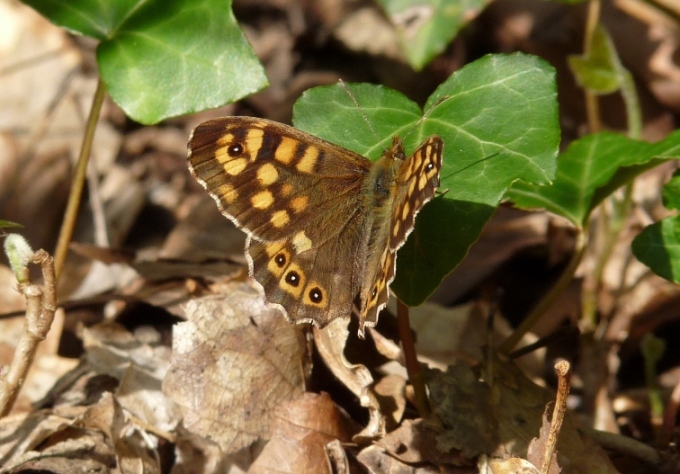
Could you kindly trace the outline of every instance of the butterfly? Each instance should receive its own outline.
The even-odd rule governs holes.
[[[389,287],[396,273],[396,254],[413,228],[416,215],[435,194],[442,164],[443,140],[435,135],[429,136],[409,157],[405,155],[402,140],[395,136],[392,144],[375,163],[356,153],[286,125],[259,118],[234,116],[209,120],[196,127],[189,141],[188,165],[193,175],[215,200],[222,213],[247,234],[245,250],[250,275],[260,287],[268,304],[277,307],[293,322],[310,322],[322,327],[334,320],[355,313],[359,318],[359,336],[363,337],[365,327],[376,325],[379,311],[385,307],[389,298]]]

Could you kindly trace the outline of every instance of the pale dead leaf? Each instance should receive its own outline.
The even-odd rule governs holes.
[[[542,424],[539,433],[539,437],[532,439],[529,445],[526,459],[537,468],[541,468],[547,447],[548,443],[548,438],[550,431],[551,423],[548,419],[548,414],[552,412],[553,404],[549,404],[545,410],[542,419]],[[558,465],[556,453],[553,453],[551,457],[548,474],[559,474],[561,471]]]
[[[489,458],[486,456],[481,456],[478,464],[480,473],[481,472],[492,474],[539,474],[539,470],[536,467],[526,460],[519,458],[510,458],[505,460]]]
[[[405,390],[407,381],[404,377],[392,374],[388,374],[380,379],[374,386],[374,391],[382,409],[382,412],[386,419],[386,429],[389,431],[397,427],[403,416],[406,408]]]
[[[170,348],[160,345],[153,346],[140,340],[120,325],[113,323],[103,323],[83,330],[83,339],[87,361],[97,373],[109,375],[119,380],[115,400],[141,420],[163,431],[173,430],[181,419],[181,412],[178,406],[162,392],[162,382],[170,366],[171,353]],[[150,335],[145,335],[145,339],[154,340]],[[156,330],[148,327],[147,332]],[[137,332],[143,335],[143,330]]]
[[[185,426],[191,431],[214,440],[227,452],[234,452],[249,445],[255,441],[269,436],[273,410],[280,404],[301,394],[304,389],[303,359],[306,348],[301,329],[288,323],[278,310],[267,307],[259,293],[248,283],[232,283],[225,286],[230,290],[225,296],[212,296],[190,301],[186,307],[187,322],[177,325],[173,332],[173,353],[172,366],[163,384],[164,392],[182,406]]]
[[[79,419],[76,424],[85,428],[99,430],[107,436],[114,450],[118,466],[122,473],[128,474],[139,473],[160,473],[160,462],[157,450],[158,442],[156,437],[147,433],[133,422],[111,393],[105,393],[96,405],[89,408]]]
[[[371,445],[360,452],[357,456],[357,460],[363,468],[361,472],[365,471],[371,474],[455,474],[465,473],[472,474],[477,471],[463,471],[459,468],[450,466],[437,466],[430,464],[421,464],[413,465],[405,463],[387,453],[379,446],[375,445]]]
[[[285,473],[289,474],[308,473],[329,474],[333,473],[325,448],[328,443],[337,440],[348,442],[349,438],[343,418],[327,393],[317,394],[308,392],[276,409],[272,426],[271,439],[249,470],[248,474]]]
[[[416,420],[406,420],[396,429],[380,440],[376,441],[375,445],[391,456],[406,464],[415,464],[428,463],[434,466],[461,465],[466,462],[460,455],[454,452],[450,453],[444,453],[437,448],[436,437],[438,433],[426,425],[421,418]]]
[[[373,379],[368,369],[363,364],[351,364],[344,356],[344,349],[349,334],[348,329],[349,319],[337,319],[322,329],[314,328],[314,340],[318,351],[330,371],[358,398],[362,406],[368,408],[370,417],[368,425],[352,439],[356,442],[364,442],[383,437],[385,433],[385,421],[381,411],[380,403],[371,387]]]

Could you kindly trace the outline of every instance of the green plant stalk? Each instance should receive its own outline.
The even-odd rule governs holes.
[[[613,207],[611,219],[606,219],[602,213],[599,220],[604,238],[597,241],[601,242],[598,260],[594,269],[583,285],[582,304],[582,321],[586,322],[587,328],[594,329],[597,325],[597,295],[602,281],[605,268],[611,257],[615,245],[624,226],[626,217],[630,209],[632,201],[632,185],[624,186],[624,197],[620,200],[613,198],[609,199]]]
[[[628,137],[635,139],[640,139],[642,130],[642,118],[638,96],[632,76],[629,71],[623,69],[619,72],[621,76],[621,82],[620,86],[626,109],[628,129]]]
[[[578,229],[576,247],[568,264],[565,268],[557,281],[553,286],[534,307],[529,314],[520,325],[499,347],[500,352],[506,354],[513,350],[522,337],[531,330],[557,298],[568,286],[573,279],[575,272],[583,257],[586,246],[586,234],[583,229]]]
[[[644,362],[645,380],[649,396],[652,425],[657,433],[662,424],[664,408],[662,399],[657,382],[657,376],[656,365],[661,358],[665,349],[665,345],[663,341],[648,333],[641,342]]]
[[[593,37],[599,21],[601,8],[601,0],[590,0],[588,6],[588,10],[584,35],[584,52],[587,56],[590,54]],[[602,129],[602,125],[600,115],[599,100],[596,94],[586,89],[584,89],[587,120],[590,133],[597,133]]]
[[[105,94],[105,87],[101,79],[99,79],[86,125],[85,132],[67,205],[55,252],[54,262],[57,282],[61,274],[65,261],[73,234],[82,196],[86,175],[87,168],[95,132]]]
[[[397,298],[397,325],[404,355],[406,368],[409,378],[414,390],[415,403],[420,417],[424,418],[429,415],[431,411],[428,399],[422,370],[418,361],[414,343],[412,337],[409,314],[409,307]]]

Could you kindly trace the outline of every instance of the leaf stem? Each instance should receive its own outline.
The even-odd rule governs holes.
[[[420,417],[423,418],[430,414],[430,407],[428,399],[422,371],[418,361],[411,330],[408,306],[397,297],[397,321],[398,331],[402,345],[406,367],[409,378],[414,390],[414,396],[417,409]]]
[[[72,184],[70,193],[55,252],[54,263],[57,282],[61,274],[65,261],[68,252],[68,248],[72,238],[79,208],[86,176],[86,172],[95,132],[105,94],[105,87],[100,77],[98,82],[88,118],[76,169]]]

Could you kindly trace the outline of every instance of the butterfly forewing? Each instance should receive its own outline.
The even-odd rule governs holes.
[[[189,143],[189,167],[198,180],[214,198],[225,215],[258,240],[273,241],[305,228],[322,226],[338,207],[351,204],[352,197],[358,198],[363,177],[370,168],[370,162],[361,156],[287,126],[266,120],[243,117],[226,117],[202,123],[196,128]]]

